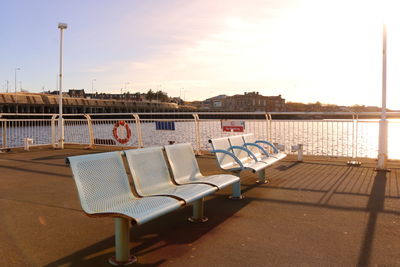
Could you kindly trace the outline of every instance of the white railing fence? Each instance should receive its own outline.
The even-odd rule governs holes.
[[[64,144],[76,144],[91,146],[100,146],[141,147],[187,142],[191,143],[197,151],[210,149],[208,140],[213,138],[253,132],[257,138],[267,140],[279,144],[281,149],[288,153],[292,153],[292,146],[303,144],[303,154],[324,156],[357,158],[361,157],[376,158],[378,153],[379,113],[265,113],[261,112],[243,113],[234,113],[151,113],[125,114],[72,114],[64,115]],[[57,148],[58,136],[58,115],[44,115],[30,114],[16,115],[0,114],[0,148],[5,149],[23,147],[25,138],[33,139],[33,145],[51,145]],[[400,137],[400,119],[389,119],[389,159],[400,159],[398,135]],[[221,120],[237,121],[244,122],[244,132],[223,132],[221,125]],[[388,113],[393,117],[400,117],[400,113]]]

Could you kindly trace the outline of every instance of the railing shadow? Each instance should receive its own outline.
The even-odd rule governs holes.
[[[261,201],[291,205],[300,205],[321,208],[369,213],[368,218],[360,245],[360,251],[358,257],[357,266],[362,267],[371,265],[371,256],[373,253],[373,246],[376,235],[377,221],[380,214],[387,214],[400,215],[400,208],[396,209],[385,208],[385,199],[400,199],[400,184],[397,178],[397,169],[393,169],[392,172],[376,171],[371,167],[353,167],[335,164],[335,165],[314,163],[307,163],[296,165],[292,163],[290,166],[295,168],[288,168],[282,167],[271,169],[269,174],[271,182],[266,188],[274,190],[297,191],[304,191],[320,195],[318,201],[303,202],[299,201],[295,202],[290,200],[280,199],[275,199],[265,195],[261,198],[253,198],[254,201]],[[346,203],[344,199],[341,203],[337,197],[334,203],[331,203],[333,198],[342,195],[354,197],[350,202]],[[368,199],[366,204],[361,204],[356,200],[361,198]],[[262,188],[258,186],[249,185],[249,187],[243,190],[245,192],[255,187]]]

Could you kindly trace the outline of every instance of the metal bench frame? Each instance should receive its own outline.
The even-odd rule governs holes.
[[[265,169],[278,161],[284,157],[284,156],[280,158],[272,156],[275,155],[268,153],[266,149],[259,144],[265,144],[271,146],[275,153],[279,153],[276,147],[272,144],[266,141],[259,140],[254,143],[246,142],[245,141],[244,135],[239,135],[235,136],[213,139],[209,140],[213,148],[212,153],[223,153],[231,157],[240,167],[224,169],[217,156],[216,158],[218,166],[222,169],[234,172],[236,175],[240,176],[240,171],[247,169],[249,169],[258,174],[258,178],[257,183],[269,183],[265,176]],[[213,141],[225,139],[229,142],[229,146],[224,149],[215,149]],[[259,148],[262,153],[265,157],[257,157],[249,148],[250,146]],[[239,159],[239,154],[245,152],[246,157],[240,157]],[[258,164],[258,168],[254,168],[256,164]],[[254,163],[250,163],[253,159]],[[252,136],[252,133],[247,135]],[[259,165],[263,163],[265,165]]]
[[[242,137],[244,142],[244,146],[253,146],[258,148],[265,157],[260,158],[261,162],[264,159],[271,157],[272,158],[276,158],[278,161],[288,156],[284,153],[280,153],[276,146],[269,142],[265,140],[256,140],[254,136],[255,135],[251,133],[249,134],[242,135]],[[261,145],[260,144],[266,145],[272,148],[273,152],[274,153],[270,153]]]
[[[182,200],[187,204],[193,204],[193,215],[187,219],[192,222],[204,222],[208,220],[208,218],[204,216],[204,197],[217,191],[218,187],[208,184],[192,184],[176,185],[171,178],[163,151],[163,147],[159,146],[145,148],[126,150],[124,151],[131,173],[136,191],[141,196],[170,196]],[[157,186],[156,190],[154,190],[156,184]]]
[[[139,198],[135,197],[132,193],[129,182],[120,152],[108,152],[104,153],[67,157],[66,162],[70,165],[78,192],[82,208],[87,215],[99,217],[114,217],[115,225],[115,255],[108,260],[112,265],[127,265],[136,262],[136,257],[130,254],[129,244],[130,228],[130,220],[132,219],[139,225],[168,213],[181,207],[183,203],[175,199],[169,197]]]
[[[240,180],[237,176],[226,174],[213,175],[207,176],[203,176],[200,171],[191,143],[184,143],[180,144],[169,145],[164,147],[167,157],[170,169],[174,180],[176,184],[185,184],[202,183],[209,184],[215,186],[220,190],[228,186],[232,185],[232,194],[229,198],[240,198],[241,196]]]

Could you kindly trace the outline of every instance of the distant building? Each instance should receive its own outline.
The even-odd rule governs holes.
[[[68,96],[78,98],[85,98],[85,93],[84,89],[69,89],[68,94]]]
[[[201,107],[202,109],[221,110],[225,108],[224,101],[229,97],[226,95],[219,95],[205,100],[201,103]]]
[[[207,99],[202,102],[202,109],[216,110],[235,111],[242,111],[251,112],[255,111],[280,112],[286,111],[285,99],[282,98],[281,95],[275,96],[265,96],[261,95],[257,92],[247,92],[242,95],[237,95],[231,96],[221,95],[211,98]]]

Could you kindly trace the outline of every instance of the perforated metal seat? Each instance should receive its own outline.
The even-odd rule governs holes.
[[[85,213],[93,215],[106,215],[115,217],[116,247],[116,257],[111,258],[110,262],[114,264],[124,262],[126,263],[135,261],[135,257],[129,255],[129,219],[126,217],[134,219],[137,224],[141,224],[179,208],[183,203],[171,197],[165,197],[137,198],[132,193],[129,182],[120,153],[118,152],[103,153],[69,157],[68,156],[67,161],[70,165],[78,191],[81,205]]]
[[[119,214],[127,216],[133,219],[139,224],[144,223],[180,207],[180,202],[175,199],[168,197],[144,198],[138,198],[133,195],[131,191],[128,178],[119,152],[109,152],[107,153],[94,154],[70,157],[68,159],[78,191],[82,207],[85,212],[89,214]]]
[[[156,146],[158,147],[152,147],[140,149],[126,150],[125,153],[135,186],[137,193],[142,196],[156,196],[163,195],[172,196],[181,199],[187,203],[193,205],[193,215],[187,219],[192,222],[204,222],[208,220],[204,215],[204,197],[217,191],[217,187],[205,184],[192,184],[176,185],[172,182],[164,155],[162,147]]]
[[[220,189],[224,188],[230,185],[233,185],[233,197],[240,197],[240,179],[235,176],[227,174],[222,174],[207,176],[203,176],[200,171],[193,149],[190,143],[186,143],[182,144],[179,144],[164,146],[174,179],[177,184],[182,184],[205,183],[210,184],[219,188]]]
[[[128,164],[131,171],[137,193],[142,196],[168,195],[176,197],[181,199],[188,203],[192,202],[205,196],[213,193],[218,189],[214,186],[203,184],[186,184],[177,186],[172,182],[164,156],[163,147],[158,146],[156,147],[152,147],[140,149],[133,149],[124,151],[127,158]]]
[[[245,144],[248,148],[250,150],[256,155],[256,157],[260,159],[260,161],[264,161],[266,157],[267,158],[271,157],[280,160],[286,157],[288,155],[285,153],[281,152],[271,143],[267,141],[263,140],[256,140],[254,134],[250,133],[251,134],[247,134],[243,135],[243,139]],[[268,152],[265,146],[268,146],[271,150],[272,148],[272,153]]]

